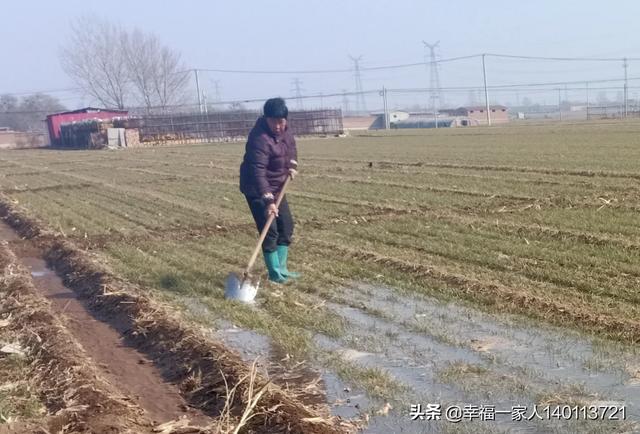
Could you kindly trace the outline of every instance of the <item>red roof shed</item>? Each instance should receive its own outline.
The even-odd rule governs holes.
[[[47,123],[50,140],[50,145],[55,147],[60,145],[60,126],[64,123],[66,123],[88,119],[110,120],[116,117],[123,117],[128,115],[128,111],[122,110],[112,110],[89,107],[81,109],[47,115],[46,119]]]

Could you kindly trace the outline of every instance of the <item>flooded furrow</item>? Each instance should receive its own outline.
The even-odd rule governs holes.
[[[338,354],[344,359],[364,367],[380,369],[411,390],[410,394],[416,403],[456,403],[460,405],[475,405],[490,404],[503,409],[522,406],[532,409],[534,405],[552,404],[624,406],[627,421],[640,422],[640,354],[636,349],[602,341],[593,340],[578,333],[547,326],[535,325],[520,317],[487,314],[477,310],[427,297],[405,294],[393,289],[358,283],[340,290],[349,305],[337,303],[326,304],[332,311],[341,315],[350,325],[345,337],[338,341],[319,335],[315,341],[320,347]],[[552,425],[546,420],[526,427],[505,419],[503,424],[496,424],[493,428],[517,432],[536,432]],[[405,419],[396,414],[406,432],[412,432]],[[571,430],[572,421],[566,421],[560,430]],[[402,411],[408,415],[409,405]]]

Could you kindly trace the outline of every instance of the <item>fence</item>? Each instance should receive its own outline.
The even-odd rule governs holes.
[[[239,111],[224,111],[201,114],[178,114],[156,115],[121,118],[115,118],[109,121],[91,120],[61,125],[61,146],[72,148],[103,148],[110,145],[109,130],[114,129],[123,130],[124,140],[129,147],[148,146],[159,144],[174,144],[197,143],[245,139],[261,113],[257,111],[237,110]],[[289,124],[294,134],[301,136],[318,136],[337,135],[343,133],[342,111],[333,110],[297,111],[290,112]]]
[[[257,111],[237,110],[239,111],[220,111],[201,114],[178,114],[156,115],[130,118],[115,121],[113,126],[130,129],[138,128],[141,142],[199,142],[233,140],[241,138],[246,138],[261,113]],[[308,135],[335,135],[343,133],[342,115],[341,110],[329,109],[310,111],[291,111],[289,117],[289,124],[294,134],[299,136]]]

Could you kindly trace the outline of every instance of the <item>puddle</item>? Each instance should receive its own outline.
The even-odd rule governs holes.
[[[228,321],[217,319],[209,333],[213,339],[223,342],[227,347],[237,351],[245,362],[251,363],[259,357],[258,366],[265,376],[272,379],[278,384],[287,386],[299,390],[309,388],[308,393],[302,395],[304,404],[324,404],[328,405],[332,415],[349,419],[358,417],[372,405],[364,390],[354,388],[340,379],[334,372],[318,366],[310,366],[306,363],[302,364],[289,363],[288,357],[283,351],[273,344],[270,338],[254,331],[240,328]],[[194,318],[198,319],[204,324],[211,323],[212,316],[208,307],[197,298],[184,297],[180,301]]]
[[[266,358],[273,363],[276,363],[275,357],[271,343],[271,341],[268,337],[250,330],[243,329],[236,327],[231,323],[226,321],[218,321],[218,329],[212,332],[212,336],[218,340],[223,341],[225,344],[239,352],[243,359],[248,362],[251,362],[257,358]]]
[[[414,390],[414,394],[428,393],[430,397],[443,401],[452,401],[460,398],[459,391],[447,384],[441,383],[437,377],[438,369],[457,362],[461,362],[476,365],[484,363],[482,358],[474,351],[447,345],[428,335],[411,332],[396,324],[367,314],[361,310],[328,302],[328,307],[348,320],[351,325],[346,338],[347,342],[336,342],[323,336],[317,336],[316,343],[325,350],[340,353],[345,360],[356,361],[360,366],[383,369],[388,372],[395,378]]]
[[[239,328],[227,321],[219,320],[217,324],[218,329],[211,333],[212,337],[225,343],[225,345],[239,352],[245,362],[251,363],[260,356],[258,365],[265,375],[277,384],[291,390],[306,404],[328,404],[332,415],[348,418],[356,417],[368,407],[369,401],[364,391],[360,390],[354,390],[340,379],[331,371],[304,363],[296,363],[290,360],[287,354],[273,344],[269,337],[253,331]]]
[[[338,416],[348,419],[358,417],[362,414],[367,412],[374,406],[374,402],[369,399],[365,391],[357,388],[353,388],[349,386],[334,373],[330,371],[323,371],[323,380],[326,391],[327,401],[331,406],[332,414]]]

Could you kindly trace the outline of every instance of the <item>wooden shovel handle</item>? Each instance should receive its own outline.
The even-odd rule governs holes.
[[[256,246],[249,261],[248,265],[245,271],[244,275],[247,276],[250,272],[254,265],[260,250],[262,244],[272,223],[275,218],[275,214],[270,214],[262,230]],[[292,176],[288,175],[278,196],[275,205],[278,210],[290,180]]]

